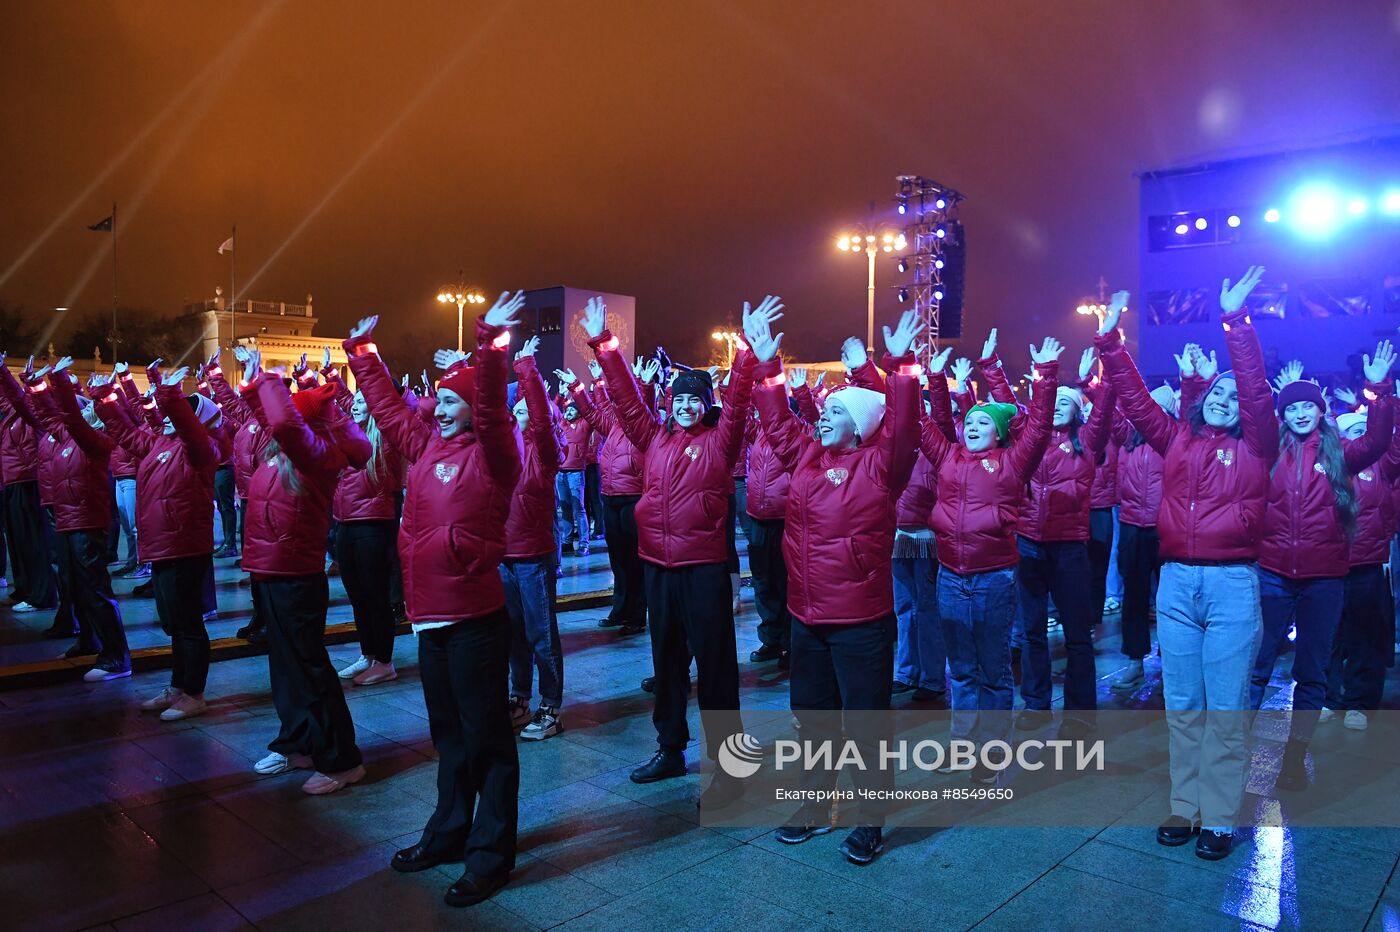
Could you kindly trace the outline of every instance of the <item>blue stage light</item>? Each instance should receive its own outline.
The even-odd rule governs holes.
[[[1334,233],[1340,224],[1342,217],[1341,202],[1336,192],[1329,186],[1319,183],[1306,186],[1296,191],[1289,204],[1289,222],[1294,231],[1300,235],[1312,238],[1324,238]]]
[[[901,257],[897,263],[897,268],[900,273],[904,273],[908,271],[908,264],[907,259]]]
[[[909,296],[907,289],[901,288],[898,292],[898,301],[901,303],[907,302]]]
[[[1184,223],[1180,223],[1175,226],[1174,231],[1177,235],[1182,236],[1186,235],[1188,233],[1189,229],[1188,225]]]
[[[944,293],[940,290],[935,290],[933,293],[933,297],[935,301],[942,301],[944,297]]]
[[[907,204],[902,199],[898,204],[897,208],[897,212],[901,215],[905,215],[907,211]]]
[[[934,265],[935,268],[940,270],[944,268],[944,261],[940,258],[935,260]]]
[[[1264,214],[1263,218],[1266,223],[1275,223],[1279,221],[1281,215],[1279,210],[1275,208],[1269,208]]]
[[[1381,208],[1383,212],[1389,215],[1400,215],[1400,189],[1391,189],[1384,194],[1381,200]]]
[[[1203,232],[1208,226],[1207,218],[1201,217],[1196,219],[1194,224],[1196,229]]]
[[[1352,198],[1348,204],[1348,213],[1353,216],[1361,216],[1365,214],[1369,208],[1366,200],[1362,198]]]
[[[1227,225],[1231,228],[1238,228],[1241,224],[1241,218],[1237,215],[1232,214],[1227,219]]]
[[[942,210],[946,208],[947,204],[946,200],[943,198],[938,198],[935,202],[935,206],[937,210]]]

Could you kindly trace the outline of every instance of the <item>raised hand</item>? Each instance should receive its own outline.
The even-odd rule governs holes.
[[[1192,344],[1195,371],[1198,376],[1207,380],[1212,380],[1218,372],[1218,363],[1214,349],[1208,355],[1198,346]]]
[[[260,350],[253,349],[245,352],[244,367],[244,382],[251,383],[259,374],[261,370],[261,355]]]
[[[209,357],[206,363],[206,368],[215,368],[219,366],[221,352],[217,347]]]
[[[74,361],[71,356],[64,356],[53,366],[53,370],[55,373],[64,371],[68,369],[73,365]]]
[[[248,356],[248,351],[243,345],[234,345],[233,352],[235,359],[240,365],[246,363]]]
[[[503,292],[492,307],[484,316],[484,322],[491,327],[511,327],[516,325],[520,322],[515,316],[524,305],[525,301],[522,289],[511,295],[510,291]]]
[[[183,366],[163,376],[161,380],[161,385],[179,387],[190,371],[188,366]]]
[[[1032,360],[1035,364],[1044,364],[1058,360],[1063,352],[1064,348],[1059,342],[1052,337],[1046,337],[1038,350],[1033,344],[1029,347]]]
[[[23,371],[23,375],[27,379],[33,375],[35,356],[31,354],[28,358],[26,365]]]
[[[933,356],[930,361],[928,372],[933,375],[938,375],[942,374],[952,350],[951,345]]]
[[[331,363],[331,349],[328,345],[323,348],[322,363],[321,361],[320,370],[323,371],[329,370]]]
[[[588,367],[591,378],[595,381],[602,378],[603,374],[601,366],[596,358],[588,360]]]
[[[807,370],[803,367],[794,367],[787,370],[787,377],[790,388],[795,389],[806,386],[807,380]]]
[[[555,369],[554,373],[563,387],[565,391],[560,393],[567,394],[568,388],[579,380],[572,369]]]
[[[1093,370],[1096,358],[1093,347],[1089,347],[1084,350],[1079,361],[1079,379],[1082,381],[1088,379]]]
[[[540,344],[538,336],[533,336],[525,341],[515,358],[518,360],[525,358],[532,358],[536,353]]]
[[[1196,374],[1195,359],[1200,352],[1200,346],[1189,342],[1183,348],[1182,352],[1174,355],[1181,377],[1186,378]]]
[[[33,374],[33,379],[36,381],[42,380],[46,375],[48,375],[52,368],[53,367],[47,365],[42,368]]]
[[[1232,285],[1231,280],[1227,278],[1223,280],[1221,289],[1220,302],[1222,311],[1227,314],[1236,312],[1242,308],[1248,296],[1260,281],[1265,270],[1263,266],[1251,266],[1240,280]]]
[[[982,359],[988,359],[996,352],[997,344],[997,329],[993,327],[983,345]]]
[[[1368,381],[1374,384],[1385,381],[1395,360],[1395,352],[1389,340],[1382,340],[1377,345],[1374,356],[1363,355],[1363,370]]]
[[[746,336],[752,352],[756,359],[763,363],[775,358],[778,352],[783,334],[772,335],[767,317],[757,314],[749,315],[746,308],[746,325],[748,329]]]
[[[827,374],[826,370],[818,370],[815,383],[812,387],[814,392],[820,391],[823,386]]]
[[[606,307],[601,297],[594,297],[589,299],[584,310],[579,317],[579,322],[591,340],[598,337],[607,329],[606,316]]]
[[[1108,334],[1117,328],[1123,311],[1126,307],[1131,294],[1125,290],[1121,290],[1114,293],[1106,310],[1103,321],[1098,330],[1099,335]]]
[[[644,383],[651,383],[660,381],[658,377],[661,369],[661,362],[657,359],[649,359],[643,364],[639,378]]]
[[[379,319],[378,315],[374,315],[360,319],[350,332],[350,338],[353,339],[370,336]]]
[[[112,378],[98,373],[94,373],[88,383],[89,389],[104,387],[112,383]]]
[[[887,325],[882,328],[887,352],[894,357],[900,357],[906,355],[922,328],[917,310],[911,309],[902,313],[899,322],[893,331]],[[948,353],[943,353],[945,361]]]
[[[1349,409],[1353,409],[1357,406],[1358,400],[1356,394],[1351,389],[1344,387],[1337,387],[1333,389],[1333,394],[1336,399],[1346,405]]]
[[[294,371],[306,372],[307,368],[307,353],[303,352],[300,357],[299,361]]]
[[[841,360],[847,371],[853,371],[861,367],[868,361],[868,357],[865,345],[856,337],[849,337],[842,343],[841,354]]]
[[[435,351],[433,358],[434,363],[436,367],[444,371],[448,370],[454,366],[467,360],[469,354],[461,353],[455,350],[443,348]]]
[[[749,331],[750,322],[762,319],[768,326],[771,334],[771,325],[783,316],[782,311],[784,307],[779,296],[767,295],[759,304],[757,308],[751,309],[749,302],[745,302],[742,309],[742,328],[746,337]]]
[[[1292,360],[1281,369],[1279,376],[1274,381],[1275,389],[1281,391],[1285,385],[1301,380],[1304,369],[1302,362],[1298,360]]]

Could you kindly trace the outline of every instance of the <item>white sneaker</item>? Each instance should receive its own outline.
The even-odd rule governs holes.
[[[203,698],[181,693],[160,715],[161,721],[176,721],[204,714],[207,710],[208,706]]]
[[[31,613],[38,611],[36,607],[24,601],[21,601],[11,606],[11,611],[18,614]]]
[[[1110,685],[1111,690],[1122,692],[1127,692],[1135,690],[1145,682],[1145,672],[1142,660],[1131,660]]]
[[[132,676],[132,672],[129,666],[124,668],[106,669],[100,666],[95,666],[84,674],[84,681],[91,683],[104,682]]]
[[[175,700],[184,695],[182,690],[168,685],[157,695],[140,703],[140,708],[145,711],[163,711],[169,708]]]
[[[302,785],[302,791],[310,795],[326,795],[337,791],[345,786],[362,780],[366,774],[365,768],[361,764],[350,770],[333,774],[315,773]]]
[[[369,668],[371,661],[362,655],[352,663],[339,671],[338,676],[342,679],[352,679],[362,672]]]
[[[534,715],[529,724],[522,730],[520,737],[525,740],[542,740],[553,736],[561,730],[561,726],[557,708],[541,705]]]
[[[512,728],[517,731],[529,724],[532,720],[529,698],[511,695],[509,701]]]
[[[1323,723],[1331,720],[1335,714],[1334,710],[1324,707],[1319,712],[1318,722]]]
[[[1351,730],[1366,730],[1368,726],[1368,716],[1362,711],[1353,709],[1346,712],[1344,719],[1344,727]]]
[[[397,680],[397,673],[393,663],[370,662],[368,667],[353,678],[353,683],[358,686],[370,685],[382,682]]]
[[[1121,603],[1119,599],[1113,597],[1109,597],[1105,599],[1104,608],[1104,614],[1111,614],[1117,612],[1121,609]]]
[[[284,773],[296,769],[310,769],[314,766],[312,760],[308,755],[294,754],[289,756],[276,752],[270,752],[267,756],[257,762],[254,768],[255,772],[264,775],[272,775]]]

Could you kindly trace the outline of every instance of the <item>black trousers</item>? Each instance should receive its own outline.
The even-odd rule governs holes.
[[[755,606],[760,619],[756,630],[762,644],[788,650],[790,641],[793,620],[787,608],[788,576],[782,548],[785,525],[784,519],[762,520],[750,517],[747,522],[749,547],[748,556],[752,579]]]
[[[846,625],[808,625],[793,617],[791,624],[791,706],[802,726],[802,739],[816,744],[829,740],[838,748],[843,729],[840,710],[890,710],[897,622],[893,614],[872,621]],[[880,741],[891,739],[892,727],[877,727],[875,721],[885,721],[884,717],[868,716],[850,737],[866,762],[879,761]],[[872,766],[863,771],[852,771],[856,787],[871,791],[891,790],[893,783],[893,770]],[[802,774],[803,790],[832,789],[839,774],[814,767]],[[889,803],[868,798],[860,802],[861,821],[866,824],[881,824]],[[829,713],[807,716],[803,712]]]
[[[77,631],[83,642],[95,649],[98,644],[95,631],[83,627],[74,609],[71,590],[72,568],[68,565],[69,555],[63,541],[57,531],[52,507],[43,507],[42,514],[44,540],[55,582],[58,604],[52,620],[52,628],[62,631]]]
[[[237,517],[235,507],[236,489],[234,467],[230,465],[223,465],[216,470],[214,483],[215,499],[218,508],[221,524],[223,549],[228,550],[238,537]]]
[[[60,534],[61,551],[64,555],[63,564],[69,576],[68,587],[81,632],[85,636],[92,635],[98,648],[98,663],[108,662],[127,668],[130,662],[129,650],[117,602],[113,592],[107,567],[107,529],[65,531]]]
[[[646,563],[645,572],[655,678],[653,719],[658,735],[658,745],[665,750],[682,752],[690,740],[686,717],[690,678],[689,669],[692,655],[697,663],[699,708],[706,714],[705,738],[708,756],[713,759],[727,736],[743,731],[739,711],[739,677],[731,591],[726,564],[709,564],[669,568]]]
[[[419,632],[420,672],[433,743],[439,755],[437,806],[425,826],[421,842],[430,852],[463,857],[465,870],[479,875],[498,875],[514,869],[517,846],[519,761],[508,705],[508,661],[512,632],[508,613],[502,608],[489,615]]]
[[[644,566],[639,554],[639,545],[635,514],[635,506],[640,496],[603,496],[603,525],[609,562],[613,578],[613,599],[609,617],[626,625],[641,626],[646,624],[647,606]]]
[[[209,668],[210,642],[203,620],[202,602],[205,579],[212,570],[212,557],[206,554],[152,562],[152,588],[157,611],[163,629],[172,639],[172,670],[171,685],[190,695],[200,695],[204,692]]]
[[[121,533],[120,517],[116,494],[116,478],[109,473],[108,480],[111,493],[110,497],[111,505],[111,520],[107,529],[106,548],[109,563],[116,563],[119,559],[119,552]]]
[[[1149,611],[1151,598],[1160,566],[1158,533],[1156,527],[1141,527],[1121,522],[1118,560],[1119,572],[1123,580],[1124,593],[1121,618],[1122,632],[1122,651],[1129,659],[1142,660],[1150,651]]]
[[[13,570],[14,599],[42,608],[49,608],[56,604],[55,577],[50,560],[50,551],[45,538],[44,512],[39,503],[39,494],[36,480],[9,484],[4,487],[4,501],[6,534],[11,566]]]
[[[324,634],[329,594],[326,575],[319,573],[305,576],[254,576],[253,587],[260,592],[268,630],[268,657],[272,697],[281,725],[277,738],[268,745],[270,750],[286,755],[301,754],[309,755],[320,773],[337,773],[354,768],[363,761],[355,739],[355,730],[340,681],[324,646]]]
[[[604,507],[601,495],[600,469],[596,463],[589,463],[585,469],[585,488],[584,495],[586,511],[594,536],[601,532]]]
[[[1096,710],[1096,676],[1089,601],[1091,585],[1087,545],[1084,541],[1037,542],[1018,535],[1018,548],[1021,559],[1017,569],[1019,600],[1026,631],[1026,642],[1023,650],[1021,692],[1027,708],[1048,711],[1051,706],[1053,687],[1047,628],[1048,597],[1053,597],[1062,627],[1066,656],[1063,696],[1065,710]]]
[[[337,559],[341,572],[341,579],[352,607],[362,655],[382,663],[392,663],[395,631],[395,620],[391,604],[390,585],[393,568],[391,557],[395,550],[398,523],[393,520],[347,522],[341,524],[337,537]]]
[[[1094,628],[1102,623],[1104,604],[1106,597],[1106,581],[1111,559],[1115,523],[1112,508],[1097,508],[1090,511],[1090,537],[1088,543],[1088,551],[1091,580],[1090,597],[1091,603],[1089,607],[1091,624]]]
[[[738,513],[737,496],[731,493],[728,497],[726,524],[725,530],[727,554],[726,571],[732,575],[741,572],[737,546],[737,521]]]
[[[397,530],[399,526],[396,520],[396,528],[394,542],[391,552],[390,600],[397,616],[402,617],[404,613],[405,599],[400,557],[397,547]],[[396,518],[401,520],[404,500],[404,492],[401,488],[396,496]]]
[[[1343,608],[1328,670],[1327,708],[1343,710],[1375,710],[1380,708],[1386,671],[1393,654],[1394,607],[1389,584],[1381,565],[1352,567],[1345,581]]]

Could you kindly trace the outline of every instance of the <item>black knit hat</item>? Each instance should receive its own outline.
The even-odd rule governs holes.
[[[702,369],[693,369],[679,372],[671,384],[671,394],[673,398],[682,394],[690,394],[700,397],[707,409],[714,406],[713,389],[710,377],[707,371]]]

